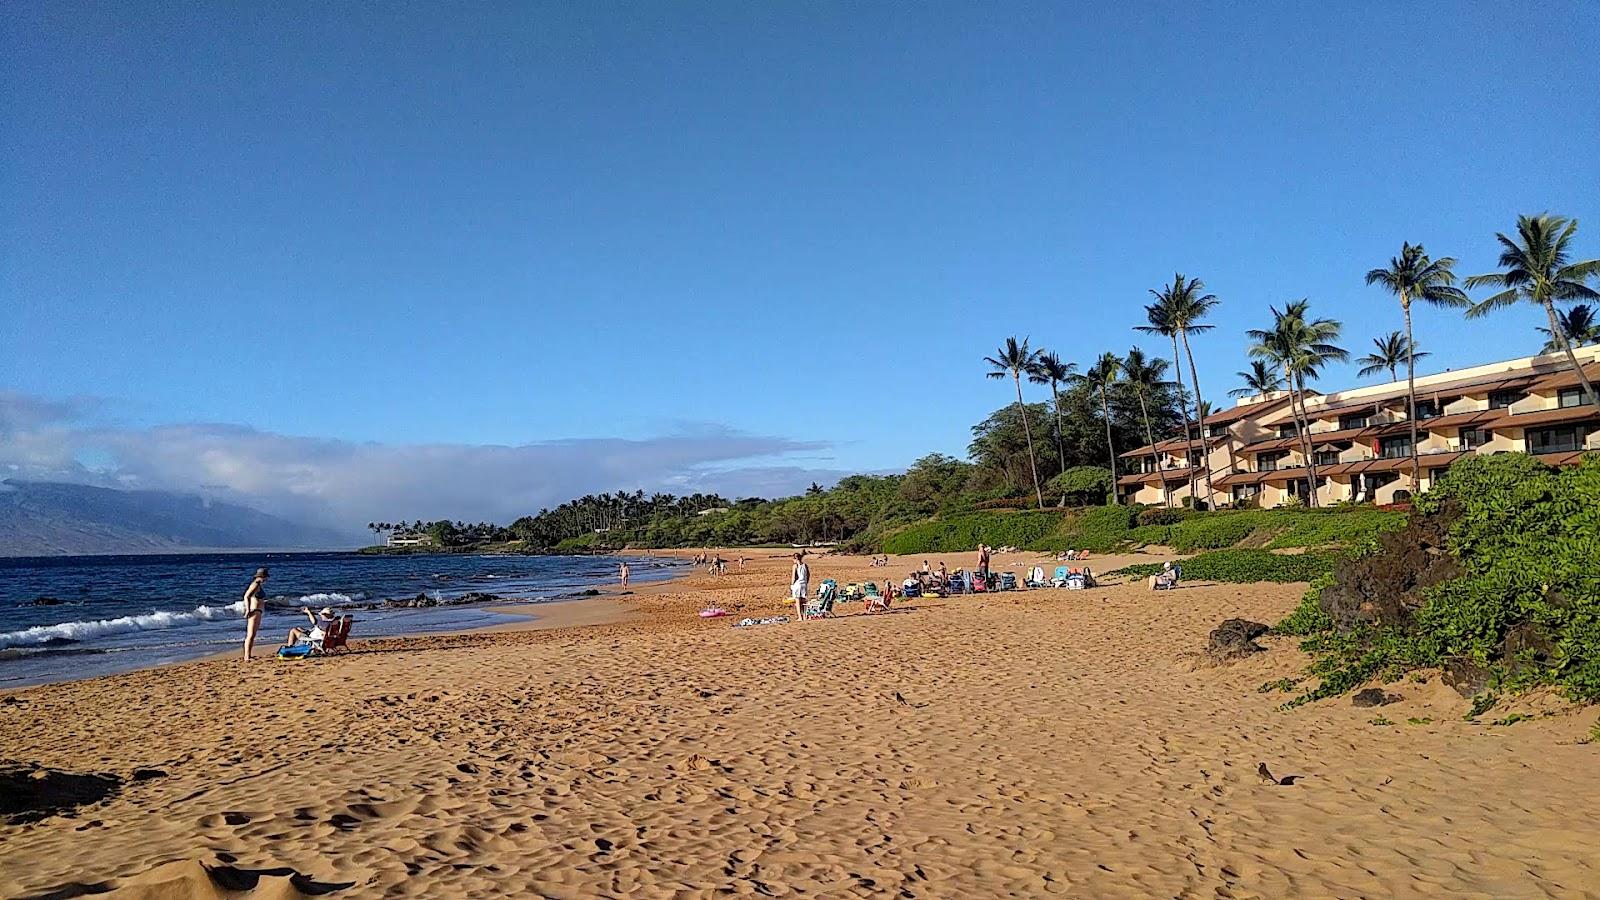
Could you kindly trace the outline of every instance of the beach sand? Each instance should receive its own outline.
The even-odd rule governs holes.
[[[689,897],[710,895],[964,897],[1063,895],[1072,897],[1577,896],[1600,892],[1600,744],[1580,743],[1597,714],[1549,703],[1558,714],[1504,727],[1461,720],[1469,705],[1433,677],[1388,686],[1404,699],[1380,709],[1355,709],[1345,697],[1282,713],[1284,695],[1257,687],[1300,671],[1306,660],[1289,640],[1263,638],[1270,650],[1226,667],[1197,667],[1192,655],[1224,617],[1275,621],[1294,606],[1304,585],[1192,585],[1153,595],[1142,584],[909,602],[888,615],[862,616],[856,603],[832,620],[741,629],[694,614],[712,602],[743,616],[783,611],[789,563],[774,551],[749,551],[749,572],[645,586],[635,594],[550,607],[545,618],[502,631],[360,643],[348,655],[300,662],[214,660],[0,694],[0,756],[12,763],[123,780],[110,797],[26,824],[0,824],[0,896],[69,896],[115,889],[115,896],[408,896]],[[860,558],[814,558],[812,580],[902,577],[920,558],[873,570]],[[26,783],[43,793],[107,791],[112,783],[33,773]],[[1261,761],[1294,784],[1268,784],[1256,774]],[[1019,572],[1037,556],[1017,553],[996,561]],[[972,554],[945,554],[950,566],[971,565]],[[1099,572],[1126,560],[1092,560]]]

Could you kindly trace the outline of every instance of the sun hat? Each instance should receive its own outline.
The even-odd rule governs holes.
[[[333,609],[330,607],[325,607],[320,611],[320,615],[327,617],[332,617],[333,613]]]

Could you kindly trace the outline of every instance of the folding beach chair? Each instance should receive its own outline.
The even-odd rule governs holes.
[[[1065,587],[1069,572],[1067,566],[1063,565],[1057,567],[1051,580],[1051,585],[1058,588]]]
[[[331,653],[335,651],[348,649],[347,640],[351,628],[353,624],[353,616],[344,615],[337,618],[329,627],[315,652],[322,653]]]
[[[830,617],[834,616],[833,609],[837,594],[836,582],[831,579],[827,579],[819,586],[817,596],[805,607],[803,618],[808,619]]]

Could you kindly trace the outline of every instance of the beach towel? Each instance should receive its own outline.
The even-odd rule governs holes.
[[[734,627],[743,628],[773,624],[784,624],[790,621],[789,616],[773,616],[775,617],[753,618],[745,618],[734,624]]]

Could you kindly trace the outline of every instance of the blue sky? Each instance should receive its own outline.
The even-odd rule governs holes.
[[[1360,277],[1412,239],[1474,273],[1492,268],[1495,230],[1510,230],[1518,213],[1551,210],[1580,218],[1579,253],[1600,257],[1599,5],[1585,2],[1253,4],[795,4],[291,4],[198,8],[183,3],[10,3],[0,35],[0,388],[35,405],[70,401],[94,415],[62,427],[143,432],[207,422],[347,444],[472,447],[602,439],[646,444],[675,434],[770,439],[774,457],[734,463],[782,477],[902,467],[928,450],[963,454],[970,424],[1007,400],[1006,387],[984,379],[981,358],[1012,333],[1081,361],[1134,344],[1147,293],[1181,268],[1222,297],[1216,332],[1196,344],[1208,395],[1221,400],[1268,305],[1303,296],[1347,325],[1351,349],[1400,324],[1397,306]],[[1451,312],[1420,310],[1416,327],[1439,368],[1528,353],[1540,342],[1531,310],[1464,324]]]

